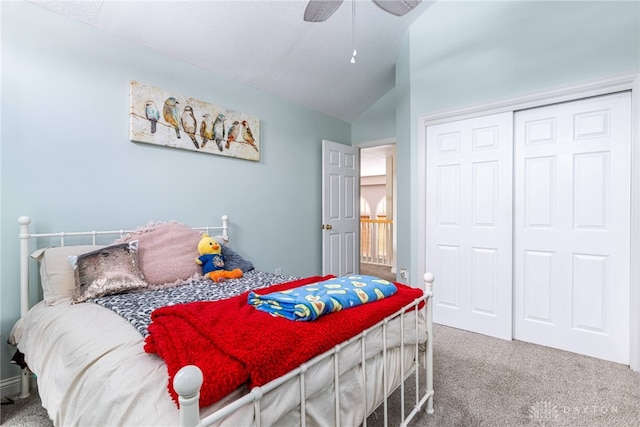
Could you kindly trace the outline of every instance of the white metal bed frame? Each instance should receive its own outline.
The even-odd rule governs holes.
[[[383,340],[383,379],[384,389],[388,390],[386,330],[389,322],[395,319],[400,320],[402,330],[404,331],[404,319],[409,311],[414,310],[416,338],[419,339],[418,311],[424,310],[427,322],[427,337],[426,348],[421,357],[419,345],[415,345],[415,361],[422,359],[425,377],[425,392],[420,396],[420,371],[417,364],[405,371],[404,360],[404,333],[401,334],[400,350],[401,354],[400,360],[401,364],[400,401],[401,426],[406,426],[427,403],[426,413],[433,414],[433,385],[432,298],[433,275],[427,272],[424,276],[425,292],[423,296],[359,334],[307,362],[285,375],[261,387],[256,387],[248,394],[203,419],[199,419],[199,390],[203,382],[202,372],[195,366],[186,366],[179,370],[174,379],[174,388],[179,395],[180,411],[180,422],[182,427],[193,427],[208,426],[223,419],[243,406],[254,403],[254,419],[257,427],[261,427],[261,400],[264,395],[290,379],[297,378],[300,386],[300,427],[306,427],[305,406],[306,397],[305,390],[305,374],[307,369],[323,360],[330,358],[334,364],[335,427],[341,427],[339,359],[340,352],[343,347],[354,342],[361,342],[361,358],[358,364],[362,369],[362,375],[365,386],[362,398],[366,409],[367,395],[367,380],[365,346],[365,337],[379,327],[382,331]],[[411,412],[405,416],[405,379],[410,378],[413,374],[415,381],[415,403]],[[388,399],[392,392],[384,392],[383,406],[385,427],[388,425]],[[362,426],[366,427],[367,421],[365,416]]]
[[[300,386],[300,426],[306,427],[305,404],[306,406],[305,374],[309,368],[326,359],[331,359],[334,365],[335,427],[341,427],[339,358],[341,349],[347,345],[359,341],[361,345],[361,358],[357,365],[362,369],[362,378],[365,385],[363,399],[366,409],[367,395],[367,384],[365,338],[376,329],[382,330],[383,344],[382,352],[384,397],[382,403],[384,414],[384,426],[388,426],[388,398],[396,390],[389,390],[387,366],[387,326],[391,321],[399,319],[402,331],[400,335],[400,365],[401,377],[400,385],[401,425],[406,426],[420,411],[426,405],[426,413],[433,414],[433,349],[432,302],[434,276],[428,272],[424,276],[424,292],[423,296],[359,334],[301,365],[289,373],[262,386],[253,388],[249,393],[200,420],[199,405],[200,388],[203,382],[202,372],[195,366],[186,366],[179,370],[174,379],[174,388],[179,395],[180,423],[182,427],[208,426],[220,421],[246,405],[254,404],[254,419],[257,427],[261,427],[262,397],[282,384],[296,378]],[[98,244],[98,236],[122,236],[134,230],[42,233],[30,233],[31,218],[22,215],[18,220],[19,224],[20,254],[20,281],[21,317],[25,316],[30,308],[30,242],[35,239],[48,238],[57,239],[59,246],[65,246],[65,238],[90,238],[92,245]],[[415,347],[414,364],[407,369],[404,362],[405,343],[404,338],[405,325],[404,318],[412,311],[414,312],[416,340],[419,340],[419,312],[422,311],[426,324],[427,339],[425,349],[421,350],[417,341]],[[410,413],[405,416],[405,380],[413,376],[415,380],[415,402]],[[218,236],[228,242],[228,216],[224,214],[221,218],[222,226],[191,227],[209,233],[213,231],[222,233]],[[30,393],[30,373],[28,369],[21,369],[21,393],[19,398],[27,398]],[[420,364],[424,369],[424,383],[422,388],[420,382]],[[365,415],[363,426],[367,423]]]

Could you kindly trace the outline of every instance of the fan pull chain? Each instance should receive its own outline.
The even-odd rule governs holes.
[[[355,56],[357,55],[356,44],[356,34],[355,36],[356,30],[356,0],[352,0],[352,45],[353,49],[351,61],[349,61],[353,64],[355,64]]]

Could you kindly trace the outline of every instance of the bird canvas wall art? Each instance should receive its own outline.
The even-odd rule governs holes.
[[[260,120],[256,117],[230,109],[217,106],[205,101],[181,95],[135,81],[130,81],[130,141],[140,142],[255,161],[260,161]]]

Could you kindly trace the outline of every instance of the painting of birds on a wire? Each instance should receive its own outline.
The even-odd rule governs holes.
[[[223,108],[192,97],[187,97],[135,81],[130,81],[130,141],[141,142],[205,153],[233,157],[255,161],[260,161],[260,122],[259,118],[227,108]]]

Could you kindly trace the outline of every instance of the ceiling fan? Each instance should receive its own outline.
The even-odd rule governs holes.
[[[342,3],[343,0],[309,0],[304,13],[304,20],[308,22],[324,22],[337,10]],[[372,0],[376,5],[387,12],[397,16],[403,16],[415,8],[422,0]]]

